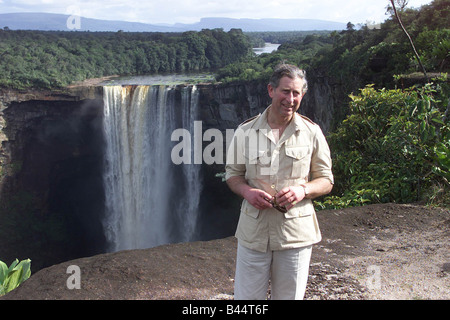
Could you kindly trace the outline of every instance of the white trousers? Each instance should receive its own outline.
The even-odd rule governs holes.
[[[312,246],[276,251],[268,251],[264,253],[249,249],[238,244],[235,280],[234,297],[235,300],[266,300],[270,278],[271,292],[271,300],[302,300],[305,293],[308,277]]]

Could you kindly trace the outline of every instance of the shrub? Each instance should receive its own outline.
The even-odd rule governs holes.
[[[0,261],[0,296],[5,294],[13,290],[18,287],[21,283],[29,278],[31,274],[31,260],[29,259],[23,260],[19,262],[17,258],[10,266],[9,269],[4,262]]]
[[[317,203],[320,209],[362,205],[369,203],[384,203],[389,202],[406,203],[424,200],[429,203],[440,199],[448,193],[450,177],[450,128],[448,116],[448,93],[439,85],[430,84],[421,89],[395,90],[376,90],[370,86],[360,90],[360,95],[351,96],[350,113],[337,130],[328,137],[332,154],[336,184],[332,195]]]

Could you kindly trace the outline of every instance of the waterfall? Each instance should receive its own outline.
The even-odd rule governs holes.
[[[162,86],[104,86],[104,122],[105,152],[103,177],[105,192],[105,215],[103,223],[106,238],[109,244],[109,251],[154,247],[163,244],[195,240],[199,199],[201,188],[200,165],[188,164],[175,165],[171,160],[171,149],[174,144],[171,140],[171,132],[180,127],[192,132],[198,109],[198,93],[195,86],[178,87]],[[181,93],[181,97],[177,99],[177,91]]]
[[[177,212],[185,215],[185,227],[182,241],[186,242],[194,237],[196,229],[196,220],[198,208],[197,208],[200,201],[200,165],[192,163],[191,164],[182,166],[185,179],[186,179],[187,195],[179,203]],[[194,121],[197,120],[198,93],[195,87],[193,87],[191,97],[191,99],[183,99],[182,112],[182,123],[185,124],[185,127],[189,132],[194,133]],[[194,149],[191,147],[191,158],[194,159]],[[187,97],[187,96],[185,87],[183,96]]]

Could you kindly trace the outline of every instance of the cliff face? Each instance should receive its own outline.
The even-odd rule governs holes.
[[[82,86],[60,92],[30,91],[24,92],[0,91],[0,214],[0,242],[0,260],[7,261],[17,258],[31,258],[36,269],[67,260],[103,252],[105,242],[101,222],[104,210],[104,193],[102,179],[104,142],[103,137],[103,91],[101,86]],[[263,111],[270,103],[265,83],[252,82],[243,84],[219,85],[198,84],[200,111],[203,131],[213,128],[221,130],[234,129],[243,121]],[[203,165],[204,189],[201,196],[202,201],[201,226],[203,237],[209,239],[229,236],[233,234],[237,221],[240,202],[215,174],[224,171],[223,164]],[[301,106],[302,113],[321,124],[323,130],[327,132],[333,120],[333,100],[329,97],[330,87],[325,81],[317,84],[310,84],[310,89]]]
[[[266,85],[258,82],[251,82],[253,83],[222,85],[199,85],[200,95],[200,104],[201,112],[200,117],[204,124],[205,129],[216,128],[220,130],[230,129],[234,129],[241,123],[247,119],[259,113],[264,111],[266,107],[271,103],[267,93]]]
[[[337,100],[336,93],[338,90],[334,89],[334,84],[330,83],[328,79],[323,77],[316,77],[310,79],[308,83],[310,85],[307,93],[303,99],[300,112],[308,117],[318,124],[319,124],[325,135],[327,135],[333,128],[336,123],[336,117],[335,117],[337,109],[335,100]]]
[[[102,235],[99,217],[102,213],[103,193],[101,175],[103,142],[101,133],[103,98],[92,89],[90,95],[84,95],[84,90],[74,95],[67,94],[35,93],[19,93],[15,95],[9,92],[2,96],[1,122],[0,173],[0,218],[3,222],[0,228],[0,237],[3,244],[0,249],[0,259],[7,261],[20,257],[27,256],[34,260],[37,268],[73,257],[98,253],[101,248]]]
[[[20,91],[5,89],[0,89],[0,193],[5,186],[5,181],[17,172],[23,160],[22,155],[24,151],[25,144],[30,141],[24,135],[26,132],[35,128],[39,120],[52,119],[56,121],[62,117],[70,117],[70,112],[74,115],[80,114],[77,107],[83,101],[89,102],[94,101],[97,107],[102,107],[102,92],[101,87],[77,87],[79,88],[63,91],[36,91],[32,90],[24,91]]]
[[[204,121],[206,127],[217,128],[221,130],[228,129],[234,129],[241,123],[248,118],[264,111],[271,102],[267,92],[267,84],[262,82],[244,83],[220,85],[208,85],[200,86],[201,98],[200,104],[202,109],[201,120]],[[302,102],[299,112],[319,124],[326,135],[331,130],[334,122],[334,115],[336,106],[333,85],[329,83],[327,78],[315,78],[309,81],[309,89]]]

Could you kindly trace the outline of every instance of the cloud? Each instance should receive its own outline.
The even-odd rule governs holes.
[[[345,1],[325,0],[268,0],[264,1],[258,0],[165,0],[152,0],[146,1],[138,0],[61,0],[0,0],[0,13],[9,12],[43,12],[67,14],[69,10],[79,9],[80,15],[84,17],[111,20],[120,20],[150,23],[190,23],[197,22],[203,17],[258,18],[289,18],[318,19],[345,22],[360,23],[369,20],[379,22],[385,19],[385,12],[388,1],[372,0],[349,0]],[[410,0],[410,6],[418,7],[426,2],[430,4],[431,0]]]

